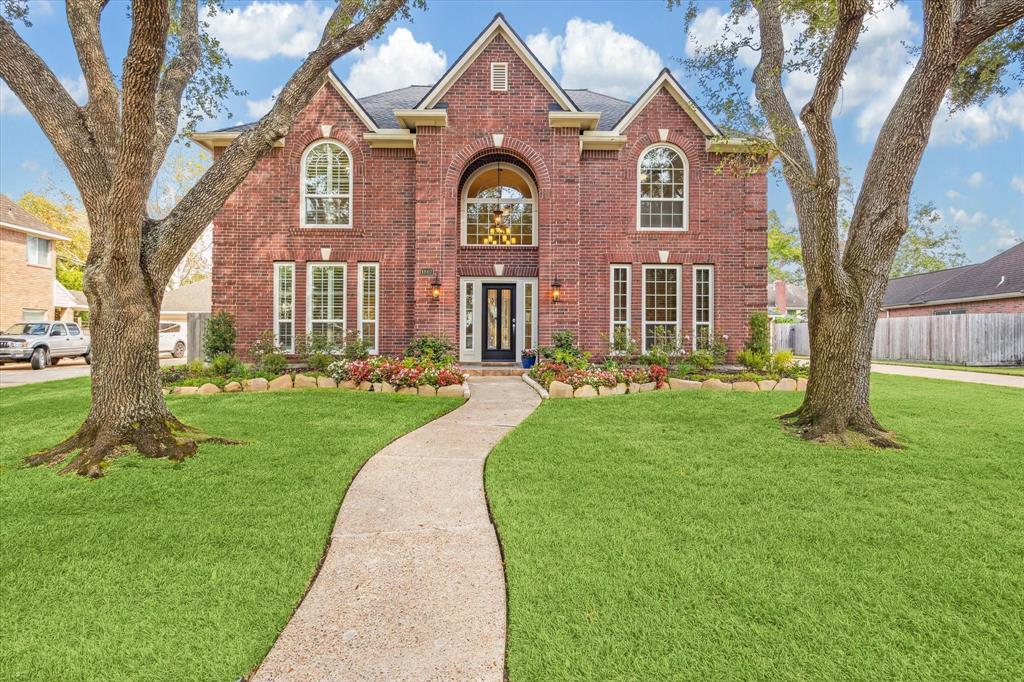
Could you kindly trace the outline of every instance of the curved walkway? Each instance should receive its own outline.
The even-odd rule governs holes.
[[[483,485],[483,464],[491,448],[539,405],[538,395],[519,378],[472,378],[472,397],[464,406],[398,439],[369,460],[349,487],[333,531],[325,562],[312,587],[257,672],[253,680],[502,680],[506,630],[504,573],[497,538],[489,516]]]
[[[913,366],[873,363],[870,371],[878,373],[938,379],[943,379],[982,384],[1024,388],[1024,377],[980,372],[965,371]]]

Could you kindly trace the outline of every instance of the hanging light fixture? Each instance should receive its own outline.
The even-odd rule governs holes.
[[[510,212],[505,210],[501,202],[502,195],[501,172],[500,160],[497,163],[497,178],[496,185],[498,194],[497,199],[497,206],[492,215],[493,224],[490,226],[487,237],[483,240],[485,244],[515,245],[519,238],[511,236],[511,229],[507,222]]]

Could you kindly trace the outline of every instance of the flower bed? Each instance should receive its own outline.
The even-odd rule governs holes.
[[[602,387],[614,387],[620,384],[642,384],[654,382],[658,387],[663,384],[668,374],[668,370],[658,365],[652,365],[644,367],[619,367],[607,368],[591,365],[576,367],[564,363],[552,362],[543,362],[534,366],[528,373],[530,378],[548,390],[553,382],[565,383],[575,389],[588,385],[596,389]]]
[[[414,388],[425,385],[437,388],[465,384],[466,375],[458,366],[451,364],[438,364],[422,358],[413,358],[397,359],[384,356],[378,356],[365,360],[340,360],[333,363],[328,367],[327,374],[338,382],[352,381],[358,384],[363,382],[388,384],[395,388]]]

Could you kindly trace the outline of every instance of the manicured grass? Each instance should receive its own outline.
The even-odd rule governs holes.
[[[723,679],[1022,679],[1024,668],[1024,394],[1018,389],[875,375],[872,399],[881,422],[898,432],[906,450],[841,449],[802,442],[781,430],[774,416],[797,406],[800,395],[771,393],[663,392],[586,401],[547,401],[487,459],[486,487],[507,563],[509,611],[508,671],[511,680],[605,679],[612,680]]]
[[[88,379],[80,379],[0,390],[0,577],[0,678],[27,680],[233,680],[250,672],[262,659],[302,595],[320,559],[343,494],[362,462],[390,441],[457,406],[461,400],[329,391],[169,397],[171,408],[180,418],[213,434],[247,440],[243,446],[203,445],[198,456],[180,465],[133,456],[117,459],[106,477],[96,481],[59,476],[49,469],[27,469],[20,464],[23,455],[54,443],[80,423],[88,407]]]
[[[898,365],[941,369],[1016,376],[1024,376],[1024,367],[1018,366],[972,366],[910,361],[903,361],[873,360],[873,363],[879,364]]]

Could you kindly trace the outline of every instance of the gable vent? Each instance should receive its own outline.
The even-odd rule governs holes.
[[[491,91],[508,91],[508,64],[500,62],[491,62]]]

